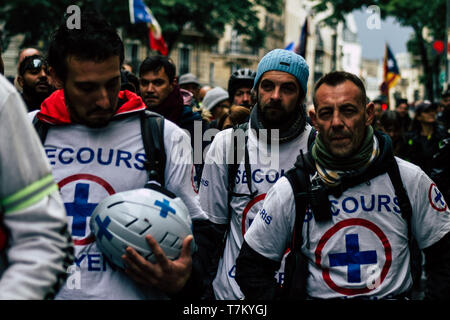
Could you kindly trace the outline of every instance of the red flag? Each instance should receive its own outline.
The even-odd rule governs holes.
[[[156,20],[157,19],[153,19],[152,24],[149,24],[149,44],[151,49],[159,51],[162,55],[167,56],[168,54],[168,49],[166,44],[163,38],[160,27]]]
[[[147,23],[149,30],[149,43],[150,49],[157,50],[163,55],[168,56],[168,50],[165,42],[163,38],[161,29],[159,23],[153,15],[150,9],[146,6],[142,0],[129,0],[130,19],[132,24],[139,23]]]

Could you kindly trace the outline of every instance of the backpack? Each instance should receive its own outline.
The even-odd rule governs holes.
[[[284,282],[280,292],[279,298],[290,300],[301,300],[306,298],[306,282],[308,274],[308,263],[307,259],[301,251],[301,247],[303,242],[302,232],[302,228],[308,206],[313,206],[318,203],[324,202],[323,196],[326,196],[326,200],[329,205],[328,194],[332,194],[337,198],[347,189],[372,179],[379,175],[387,172],[394,187],[395,193],[397,197],[402,216],[406,220],[408,227],[408,238],[411,246],[411,224],[412,208],[407,194],[402,182],[398,165],[393,155],[381,166],[375,170],[371,170],[356,178],[344,180],[338,187],[330,188],[323,195],[318,195],[311,186],[309,175],[315,173],[315,167],[310,152],[305,157],[302,151],[294,167],[288,171],[285,175],[292,187],[295,199],[296,215],[290,249],[285,261],[285,269]]]
[[[147,110],[143,110],[140,114],[141,133],[146,157],[144,164],[144,168],[146,169],[148,177],[148,181],[157,181],[163,188],[165,185],[165,181],[164,174],[166,162],[166,155],[164,147],[164,117],[154,112]],[[41,121],[35,116],[33,120],[33,124],[43,145],[44,144],[50,124]]]

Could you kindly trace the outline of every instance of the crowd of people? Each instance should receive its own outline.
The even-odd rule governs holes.
[[[16,78],[11,83],[0,75],[0,198],[1,212],[0,235],[0,299],[173,299],[177,300],[306,299],[450,299],[450,211],[444,199],[449,199],[450,90],[443,93],[440,103],[425,101],[410,103],[403,98],[396,101],[395,110],[383,110],[381,100],[368,100],[363,82],[355,75],[342,71],[333,71],[323,76],[315,85],[312,94],[314,107],[307,112],[306,104],[309,74],[309,64],[299,54],[283,49],[272,49],[260,60],[256,70],[241,68],[232,73],[226,88],[204,85],[191,73],[178,75],[175,63],[167,56],[153,55],[143,60],[136,72],[126,63],[123,44],[115,29],[103,18],[95,14],[82,13],[83,30],[69,29],[63,22],[53,34],[46,55],[31,47],[20,52]],[[193,235],[183,240],[180,258],[169,261],[152,235],[145,239],[157,258],[154,264],[132,247],[124,248],[123,258],[126,269],[115,267],[97,245],[88,223],[96,204],[107,196],[118,192],[142,188],[152,176],[145,140],[145,119],[151,114],[161,116],[162,132],[153,127],[148,131],[163,144],[164,157],[160,157],[160,185],[182,199],[189,211],[193,224]],[[216,133],[208,139],[203,139],[209,129]],[[191,241],[196,243],[197,251],[190,253]],[[188,141],[187,147],[179,148],[178,141]]]

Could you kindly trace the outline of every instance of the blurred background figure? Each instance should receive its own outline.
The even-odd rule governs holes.
[[[383,100],[379,97],[378,97],[373,100],[374,106],[374,118],[372,123],[372,127],[377,130],[380,130],[380,118],[383,111]]]
[[[129,71],[127,72],[133,73],[133,69],[132,65],[128,62],[124,62],[122,65],[122,68],[120,69],[124,70]]]
[[[380,119],[380,130],[384,132],[389,135],[392,141],[393,145],[394,155],[403,159],[407,160],[408,152],[408,147],[403,129],[400,115],[395,111],[387,110],[382,113]]]
[[[49,72],[48,68],[48,64],[44,57],[39,55],[31,55],[33,56],[28,56],[23,59],[19,66],[19,72],[17,80],[18,85],[22,88],[22,97],[26,105],[29,112],[31,111],[40,109],[41,104],[54,90],[53,86],[51,85]]]
[[[201,105],[204,98],[204,97],[208,91],[212,89],[212,87],[208,85],[205,85],[204,87],[203,85],[199,91],[199,104]]]
[[[215,87],[207,92],[202,102],[202,106],[212,114],[211,121],[208,128],[218,128],[218,122],[221,117],[228,112],[230,106],[229,95],[227,91],[220,87]]]
[[[234,126],[247,122],[249,118],[250,113],[250,109],[246,107],[243,106],[233,105],[226,114],[222,115],[218,122],[218,129],[220,130],[224,130],[228,128],[232,128]]]
[[[121,76],[121,90],[128,90],[140,95],[139,84],[139,80],[137,76],[136,76],[131,72],[126,69],[122,69],[120,70]]]
[[[37,49],[33,47],[28,47],[19,51],[19,54],[17,58],[17,74],[15,79],[14,80],[14,84],[16,88],[19,92],[22,92],[22,89],[19,84],[17,80],[19,73],[19,68],[21,63],[25,58],[29,56],[38,55],[42,56],[42,53]]]
[[[411,123],[412,121],[410,117],[409,118],[408,107],[408,103],[406,99],[399,99],[397,102],[396,108],[396,112],[398,116],[399,121],[402,128],[403,132],[406,132],[410,130]]]
[[[442,125],[447,131],[447,133],[450,133],[450,88],[445,91],[442,93],[440,104],[441,110],[438,115],[437,118],[438,123]]]
[[[409,152],[409,158],[408,160],[416,164],[424,170],[427,175],[431,174],[433,155],[437,153],[439,148],[439,142],[447,137],[448,135],[445,129],[436,122],[437,104],[427,101],[423,101],[416,106],[415,115],[411,127],[411,131],[407,133],[407,137]]]
[[[252,90],[256,73],[255,71],[247,68],[242,68],[244,69],[239,69],[232,73],[229,79],[228,85],[228,89],[229,97],[231,104],[236,105],[244,106],[250,109],[254,105],[255,101],[252,95]]]
[[[191,73],[187,73],[180,76],[178,80],[178,85],[179,83],[180,88],[188,91],[192,93],[193,97],[193,107],[199,108],[199,102],[200,84],[196,76]]]

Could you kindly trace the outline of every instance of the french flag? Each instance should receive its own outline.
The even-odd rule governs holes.
[[[149,44],[151,49],[158,51],[163,55],[168,56],[168,49],[166,44],[163,38],[161,28],[158,22],[153,15],[150,9],[144,4],[142,0],[129,0],[129,4],[130,20],[132,24],[141,23],[147,23],[149,30]]]

